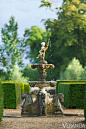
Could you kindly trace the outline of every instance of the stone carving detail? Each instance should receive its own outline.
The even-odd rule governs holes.
[[[62,93],[58,93],[58,95],[57,93],[52,101],[54,103],[55,103],[56,108],[56,112],[60,111],[63,115],[63,110],[61,104],[61,102],[64,102],[64,94]]]
[[[32,104],[32,100],[31,95],[27,93],[23,93],[21,96],[22,99],[25,99],[23,105],[21,107],[21,114],[23,114],[23,112],[27,112],[28,110],[28,106]]]
[[[46,115],[51,113],[54,114],[60,112],[62,114],[63,114],[62,105],[61,107],[61,102],[65,101],[64,100],[64,96],[63,93],[59,93],[54,96],[54,98],[51,96],[53,95],[51,95],[45,91],[46,90],[40,92],[40,89],[39,91],[35,90],[30,94],[32,95],[25,93],[22,95],[22,99],[25,99],[24,103],[23,103],[21,115],[22,113],[22,115],[27,113],[25,112],[28,112],[28,115],[39,115],[41,116]],[[35,95],[35,101],[33,101],[32,96]]]
[[[22,95],[22,99],[24,99],[24,102],[22,106],[21,107],[21,115],[38,115],[39,113],[38,99],[38,95],[36,95],[36,99],[33,103],[32,96],[29,94],[25,93]]]
[[[46,109],[45,98],[45,96],[46,98],[45,93],[43,93],[39,92],[39,102],[40,112],[40,116],[45,115],[46,115]]]

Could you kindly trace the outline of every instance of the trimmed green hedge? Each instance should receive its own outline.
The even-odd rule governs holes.
[[[24,92],[28,92],[30,95],[30,85],[28,83],[24,83]]]
[[[3,90],[1,82],[0,83],[0,122],[2,120],[3,112]]]
[[[21,93],[24,93],[24,83],[22,82],[19,83],[21,88]]]
[[[4,98],[4,108],[16,109],[17,108],[17,104],[19,104],[21,100],[21,90],[20,85],[21,84],[17,83],[4,82],[1,84],[3,84]]]
[[[84,102],[84,111],[85,123],[86,121],[86,84],[85,87],[85,91]]]
[[[58,84],[59,83],[63,83],[70,82],[68,83],[75,82],[86,82],[86,80],[56,80]]]
[[[15,83],[16,95],[16,101],[17,105],[16,106],[21,102],[21,91],[20,84],[19,83]]]
[[[86,80],[57,80],[56,89],[57,94],[58,92],[58,86],[61,82],[61,84],[68,83],[86,83]]]
[[[63,105],[67,108],[75,108],[73,109],[78,108],[76,109],[81,108],[83,109],[84,107],[84,99],[85,89],[86,83],[82,83],[78,82],[74,83],[70,82],[72,83],[66,83],[68,82],[64,83],[60,83],[58,84],[58,88],[56,92],[61,93],[65,94],[64,95],[64,101]]]

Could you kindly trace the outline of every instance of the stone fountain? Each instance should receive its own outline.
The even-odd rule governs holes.
[[[56,85],[56,81],[46,81],[45,79],[47,75],[46,69],[51,68],[49,69],[53,69],[55,66],[52,64],[48,64],[48,62],[44,60],[45,56],[45,53],[48,48],[49,44],[45,44],[45,42],[42,42],[41,44],[42,46],[40,52],[39,50],[39,54],[37,58],[40,58],[40,60],[39,64],[34,64],[30,66],[34,69],[37,68],[39,69],[39,81],[29,81],[30,87],[37,87],[40,89],[34,90],[34,91],[30,93],[32,94],[24,93],[22,97],[24,99],[25,97],[25,100],[22,107],[20,108],[22,109],[21,112],[22,115],[31,116],[47,116],[51,114],[52,115],[56,115],[59,110],[62,115],[62,112],[63,114],[61,105],[60,100],[61,100],[62,102],[64,97],[62,93],[57,94],[53,95],[53,96],[48,93],[47,94],[46,88],[49,87],[55,87]]]

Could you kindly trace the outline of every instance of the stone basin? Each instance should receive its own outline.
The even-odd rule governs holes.
[[[49,69],[53,69],[55,66],[52,64],[34,64],[30,66],[34,69],[37,68],[39,69],[39,81],[46,81],[45,79],[47,75],[46,73],[46,69],[51,68]],[[47,83],[48,83],[49,82],[47,82]]]
[[[30,66],[34,69],[37,68],[40,70],[45,69],[49,69],[47,68],[53,69],[55,66],[52,64],[34,64]]]
[[[28,82],[30,85],[30,87],[39,87],[41,89],[45,87],[55,87],[57,82],[55,81],[30,81]]]

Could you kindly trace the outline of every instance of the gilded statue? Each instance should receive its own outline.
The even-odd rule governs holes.
[[[39,50],[39,54],[37,58],[40,58],[41,63],[45,63],[44,64],[48,62],[44,61],[46,49],[47,51],[49,44],[50,43],[46,44],[44,43],[46,42],[42,42],[41,44],[42,46],[40,52]]]

